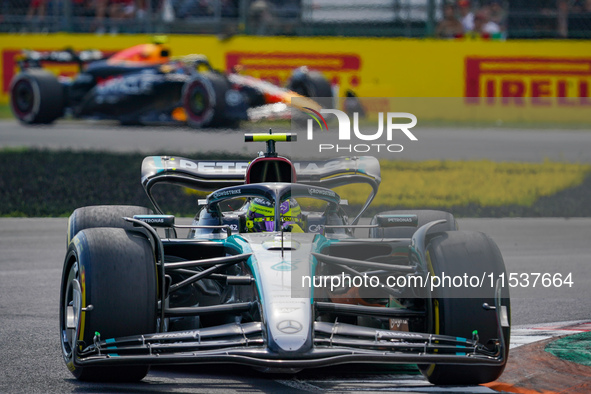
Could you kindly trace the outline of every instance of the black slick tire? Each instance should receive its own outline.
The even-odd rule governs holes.
[[[156,329],[157,298],[156,265],[152,248],[149,241],[142,233],[116,228],[88,228],[79,232],[70,243],[64,264],[62,278],[60,302],[60,332],[62,352],[67,367],[77,379],[87,381],[112,382],[129,382],[141,380],[149,372],[149,366],[80,366],[74,361],[75,354],[93,343],[95,335],[100,334],[101,340],[126,336],[153,333]],[[81,310],[91,305],[93,310],[85,311]]]
[[[200,73],[185,83],[182,92],[182,104],[187,116],[187,122],[192,128],[219,127],[229,122],[225,117],[226,105],[226,92],[231,88],[229,82],[225,76],[219,73],[212,71]]]
[[[499,339],[499,329],[495,310],[484,310],[483,304],[495,305],[495,289],[488,284],[482,288],[466,290],[465,288],[449,286],[435,288],[432,295],[433,305],[433,333],[471,339],[473,331],[477,331],[480,343],[494,350],[490,340]],[[484,233],[461,231],[442,232],[434,237],[428,247],[427,260],[431,274],[441,277],[444,272],[446,276],[475,276],[482,277],[483,273],[492,273],[495,279],[501,274],[506,273],[504,263],[499,250],[493,240]],[[439,385],[467,385],[487,383],[496,380],[504,370],[509,351],[510,327],[502,328],[505,345],[504,364],[497,366],[467,365],[443,365],[439,364],[419,365],[419,369],[431,383]],[[501,304],[507,308],[508,317],[510,323],[510,309],[509,290],[503,287],[501,295]],[[474,291],[473,297],[465,297],[467,291]]]
[[[15,76],[10,85],[10,103],[11,109],[15,117],[24,124],[50,124],[63,115],[64,109],[64,89],[55,76],[49,72],[41,69],[28,69]]]
[[[80,231],[89,228],[108,227],[125,229],[130,230],[134,229],[133,224],[127,222],[122,219],[124,217],[132,217],[135,215],[148,215],[153,214],[152,210],[148,208],[139,206],[115,205],[105,205],[101,206],[89,206],[76,209],[69,218],[68,225],[67,246],[73,237]]]

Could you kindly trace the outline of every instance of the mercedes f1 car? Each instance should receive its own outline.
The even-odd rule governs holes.
[[[141,182],[155,210],[133,206],[94,206],[75,209],[68,222],[68,247],[63,269],[60,306],[60,343],[66,365],[77,379],[99,381],[131,381],[145,378],[150,366],[168,364],[237,363],[272,372],[296,372],[302,369],[350,363],[415,363],[430,382],[437,384],[476,384],[495,380],[503,371],[509,353],[510,313],[509,292],[497,282],[475,289],[452,286],[407,286],[388,277],[426,279],[445,276],[496,278],[505,272],[504,262],[495,243],[483,233],[460,231],[451,213],[429,210],[381,212],[362,225],[359,219],[376,194],[381,180],[379,163],[374,157],[342,157],[324,161],[294,161],[276,154],[276,142],[294,140],[294,134],[246,134],[246,141],[264,141],[268,148],[252,161],[205,161],[172,156],[150,156],[143,160]],[[160,208],[154,196],[153,186],[171,184],[212,193],[195,201],[197,215],[191,225],[180,225]],[[351,221],[345,211],[344,201],[332,188],[357,183],[368,185],[371,192],[359,213]],[[341,280],[339,286],[323,286],[318,282],[330,283],[335,277]],[[371,287],[356,279],[373,277]]]
[[[46,52],[24,51],[18,61],[21,72],[14,77],[10,85],[11,109],[16,118],[26,124],[48,124],[65,115],[77,118],[113,119],[125,124],[137,125],[151,122],[162,123],[186,123],[195,128],[208,127],[236,127],[241,120],[287,117],[291,111],[291,97],[332,97],[332,86],[320,73],[302,67],[295,70],[286,89],[271,83],[235,72],[223,73],[214,70],[204,55],[189,55],[176,59],[170,58],[170,50],[160,42],[135,46],[106,57],[99,51],[74,52],[70,50]],[[79,63],[80,73],[73,78],[57,77],[41,67],[45,63]],[[307,107],[319,108],[319,104],[310,99],[303,104]]]

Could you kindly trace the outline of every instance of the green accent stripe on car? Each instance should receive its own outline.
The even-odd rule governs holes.
[[[158,168],[158,173],[164,171],[164,166],[162,160],[163,159],[159,156],[153,156],[155,166]]]
[[[252,249],[247,241],[239,235],[232,235],[223,241],[225,246],[234,250],[240,254],[253,253]],[[246,263],[250,270],[255,280],[256,287],[261,303],[264,303],[263,293],[260,287],[261,286],[259,283],[260,274],[258,270],[258,266],[254,262],[254,255],[251,255],[248,259]]]

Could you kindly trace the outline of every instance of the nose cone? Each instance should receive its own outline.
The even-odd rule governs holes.
[[[304,316],[296,316],[283,316],[273,321],[280,320],[274,327],[269,327],[269,332],[271,333],[271,337],[269,343],[275,345],[270,348],[280,353],[303,352],[309,350],[311,341],[310,326],[304,327],[301,321],[306,320]]]
[[[281,233],[270,233],[265,235],[261,234],[245,235],[248,240],[253,253],[252,263],[257,272],[257,284],[261,297],[262,307],[268,335],[268,345],[270,350],[280,353],[299,353],[308,351],[312,345],[311,333],[312,319],[311,289],[301,289],[301,275],[310,275],[310,259],[313,242],[314,234],[299,234],[283,233],[283,250],[281,246]]]

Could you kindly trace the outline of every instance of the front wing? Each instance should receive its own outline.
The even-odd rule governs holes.
[[[505,343],[501,333],[492,351],[477,342],[477,338],[472,339],[430,334],[382,330],[340,323],[314,322],[312,332],[314,345],[308,350],[301,352],[277,353],[266,347],[265,330],[262,323],[231,324],[195,330],[159,333],[102,340],[97,332],[93,344],[81,350],[79,345],[75,349],[74,366],[139,365],[220,363],[231,363],[270,368],[313,368],[348,363],[396,363],[443,364],[502,365],[505,361]]]

